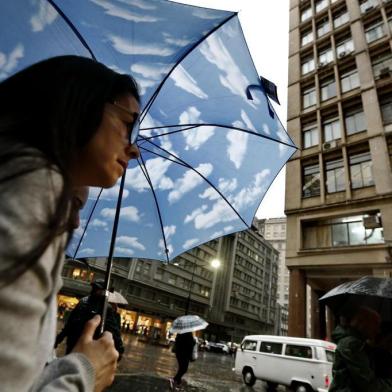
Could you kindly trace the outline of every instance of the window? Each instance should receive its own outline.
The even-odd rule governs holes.
[[[343,93],[351,90],[356,88],[360,86],[358,74],[359,73],[355,70],[351,70],[341,75],[341,88]]]
[[[307,20],[312,17],[312,8],[310,7],[305,9],[301,12],[301,22],[303,22]]]
[[[321,100],[324,101],[336,96],[336,84],[334,79],[332,78],[327,80],[326,80],[321,83]]]
[[[155,279],[160,280],[164,279],[163,278],[164,272],[162,268],[158,268],[156,271],[155,275]]]
[[[317,13],[325,9],[328,5],[328,0],[321,0],[317,1],[315,5],[316,13]]]
[[[312,348],[307,346],[287,345],[286,347],[285,354],[288,356],[311,359],[312,357]]]
[[[380,55],[373,59],[372,63],[373,73],[376,79],[390,76],[392,71],[392,55],[389,50],[387,53],[384,53]]]
[[[363,219],[369,215],[361,215],[335,218],[321,221],[304,222],[302,225],[303,239],[303,245],[304,249],[312,249],[336,246],[350,246],[381,243],[384,243],[383,232],[383,228],[379,227],[374,229],[365,229]],[[377,215],[381,222],[381,219],[379,212]]]
[[[302,96],[303,104],[303,108],[306,108],[312,106],[316,104],[316,91],[314,86],[311,87],[303,90]]]
[[[335,118],[334,119],[330,119],[326,120],[323,124],[324,132],[324,141],[327,142],[333,140],[339,139],[341,136],[339,119]]]
[[[313,41],[313,34],[312,30],[308,30],[303,33],[302,32],[301,39],[301,46],[304,46]]]
[[[303,171],[303,184],[302,193],[303,197],[309,197],[316,196],[320,195],[320,175],[319,164],[304,166]]]
[[[366,130],[366,126],[364,113],[361,109],[357,111],[346,115],[345,120],[346,131],[347,135],[351,135]]]
[[[284,346],[280,343],[272,342],[261,342],[260,348],[260,352],[275,354],[282,354],[282,346]]]
[[[383,22],[382,21],[368,27],[365,31],[365,34],[367,42],[370,43],[383,37],[385,34]]]
[[[303,75],[308,73],[314,70],[315,68],[314,60],[313,57],[309,57],[302,62],[301,67],[301,71]]]
[[[388,124],[392,123],[392,97],[387,97],[383,99],[380,99],[380,107],[384,124]]]
[[[333,53],[331,48],[328,48],[328,49],[321,51],[319,55],[319,66],[322,66],[327,64],[333,61]]]
[[[243,350],[256,351],[257,343],[256,341],[246,340],[242,343],[241,347]]]
[[[361,2],[360,6],[361,12],[361,13],[365,13],[369,11],[378,6],[378,4],[376,0],[368,0]]]
[[[317,25],[317,37],[321,37],[328,33],[330,31],[330,27],[328,18],[324,19]]]
[[[331,363],[335,362],[334,361],[334,351],[326,350],[325,349],[326,357],[327,361]]]
[[[344,165],[342,159],[326,162],[326,187],[328,193],[333,193],[343,191],[345,190],[345,186]]]
[[[316,124],[311,124],[313,125],[309,125],[303,129],[303,148],[308,148],[319,144],[318,129]]]
[[[347,11],[345,9],[345,11],[334,16],[333,22],[334,28],[337,28],[348,22],[349,22],[349,15]]]
[[[336,54],[338,58],[341,58],[350,53],[354,51],[354,47],[352,39],[351,38],[337,44],[336,49]]]
[[[351,187],[355,189],[374,185],[372,173],[372,164],[370,152],[366,152],[361,154],[351,155],[349,158],[350,167]]]

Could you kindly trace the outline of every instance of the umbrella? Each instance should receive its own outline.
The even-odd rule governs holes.
[[[110,303],[121,304],[128,304],[128,302],[124,296],[120,293],[116,291],[112,292],[109,292],[108,302]]]
[[[185,315],[175,319],[169,333],[174,333],[181,334],[191,332],[193,332],[204,329],[208,326],[208,322],[196,315]]]
[[[148,258],[168,262],[181,253],[210,240],[250,227],[255,213],[270,184],[296,148],[278,118],[268,97],[273,97],[273,87],[259,77],[252,60],[236,13],[203,8],[162,0],[17,0],[12,2],[2,2],[0,8],[0,80],[30,64],[47,57],[65,54],[75,54],[92,57],[121,72],[132,72],[141,88],[141,120],[138,144],[142,156],[136,161],[131,161],[124,176],[116,186],[108,190],[91,189],[89,200],[82,214],[81,225],[67,251],[73,258],[108,257],[106,283],[108,289],[113,256]]]
[[[368,306],[378,311],[383,318],[390,320],[392,315],[392,279],[388,278],[383,278],[371,276],[366,276],[357,280],[344,283],[334,288],[320,298],[320,301],[324,303],[337,313],[344,314],[357,306]]]

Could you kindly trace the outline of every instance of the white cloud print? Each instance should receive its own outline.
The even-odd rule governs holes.
[[[226,137],[229,142],[229,146],[227,150],[227,154],[229,158],[233,163],[237,170],[240,168],[246,155],[249,135],[247,133],[235,130],[232,130],[228,132]]]
[[[160,44],[137,43],[115,35],[109,35],[108,37],[112,44],[115,49],[119,52],[126,55],[148,55],[163,56],[163,57],[172,55],[176,51],[173,48]]]
[[[53,23],[58,16],[58,12],[54,8],[47,0],[39,0],[34,2],[34,3],[38,5],[38,12],[31,16],[30,22],[33,32],[38,32],[43,31],[45,27]]]
[[[176,67],[174,71],[170,76],[170,77],[174,82],[176,86],[197,97],[201,99],[207,99],[208,95],[200,89],[200,88],[197,84],[196,80],[192,78],[192,77],[184,68],[181,64]]]
[[[172,162],[168,160],[163,158],[158,157],[147,160],[146,167],[153,185],[154,189],[159,189],[163,190],[172,189],[174,185],[172,180],[167,176],[165,174],[169,168]],[[131,169],[127,169],[126,179],[125,182],[128,187],[137,191],[142,192],[150,189],[150,186],[145,177],[143,173],[139,167],[135,167]]]
[[[184,249],[190,249],[194,247],[199,241],[199,239],[197,238],[192,238],[194,239],[190,239],[185,242],[182,247]]]
[[[169,202],[172,203],[179,201],[184,195],[199,185],[203,183],[204,180],[199,174],[192,170],[187,170],[182,177],[175,181],[174,188],[169,194],[168,199]],[[213,169],[213,165],[209,163],[203,163],[198,166],[195,169],[201,174],[205,177],[208,177],[212,173]]]
[[[175,225],[172,225],[168,226],[164,226],[164,231],[166,243],[169,254],[171,254],[172,253],[174,249],[170,242],[171,237],[175,234],[176,230],[176,226]],[[164,252],[165,250],[165,244],[163,239],[160,239],[158,244],[160,249]]]
[[[21,44],[17,44],[13,50],[7,55],[5,53],[1,52],[0,53],[0,79],[3,79],[7,77],[17,66],[20,59],[24,57],[24,46]]]
[[[82,254],[86,256],[90,256],[94,255],[95,251],[94,249],[90,248],[84,248],[78,251],[79,254]]]
[[[162,76],[167,74],[173,64],[155,63],[151,64],[145,63],[138,63],[131,65],[130,69],[134,73],[140,74],[147,79],[150,79],[155,81],[162,80]]]
[[[119,195],[120,185],[116,185],[111,188],[107,189],[103,189],[101,194],[100,196],[100,200],[117,200]],[[89,199],[95,200],[98,196],[102,188],[92,187],[89,190]],[[129,191],[126,189],[124,189],[122,199],[126,199],[129,195]]]
[[[213,136],[215,131],[215,127],[209,126],[203,126],[188,130],[182,133],[185,140],[186,144],[185,150],[189,150],[190,148],[194,150],[198,150],[209,138]],[[195,107],[191,106],[179,116],[179,124],[195,124],[203,122],[200,117],[201,112]]]
[[[218,188],[221,193],[227,197],[229,196],[228,194],[236,189],[238,184],[237,179],[235,178],[231,180],[227,180],[223,178],[220,178],[218,184]],[[201,194],[199,196],[201,199],[216,200],[222,197],[220,195],[213,187],[209,187],[211,188],[208,188]]]
[[[96,218],[88,225],[90,226],[98,228],[106,228],[107,226],[107,222],[104,221]]]
[[[248,101],[245,94],[246,88],[250,83],[249,82],[233,59],[220,37],[216,35],[210,35],[200,48],[200,51],[207,61],[215,65],[221,72],[219,78],[222,85],[228,89],[234,94],[242,97]]]
[[[122,219],[133,222],[138,222],[140,221],[140,217],[139,212],[137,208],[133,206],[127,206],[129,207],[125,207],[121,208],[120,213],[120,219]],[[105,208],[101,210],[101,216],[105,218],[114,218],[116,209],[114,208]]]
[[[122,236],[118,236],[116,240],[116,247],[118,246],[123,247],[137,249],[143,251],[146,249],[144,245],[139,242],[137,237]]]
[[[92,2],[105,9],[105,13],[108,15],[120,18],[126,20],[138,23],[140,22],[147,23],[153,23],[161,20],[155,16],[143,14],[140,14],[133,12],[126,8],[115,5],[111,2],[103,0],[91,0]]]
[[[230,222],[239,219],[237,215],[227,203],[222,199],[217,200],[209,211],[197,209],[189,215],[188,222],[193,220],[196,229],[207,229],[219,223]],[[240,192],[234,196],[229,196],[228,200],[239,213],[260,200],[262,195],[267,189],[269,182],[269,177],[271,173],[269,169],[265,169],[255,175],[251,184],[247,188],[242,188]],[[231,230],[231,226],[227,226],[224,230]]]
[[[146,10],[155,10],[157,7],[155,5],[151,4],[150,0],[144,1],[146,0],[118,0],[126,4],[130,4],[135,6],[141,9]]]

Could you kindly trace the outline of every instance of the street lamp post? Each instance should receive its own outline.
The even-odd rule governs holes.
[[[196,272],[196,266],[197,262],[194,262],[192,272],[190,285],[187,299],[185,311],[185,315],[189,314],[190,307],[191,301],[191,296],[192,288],[194,280],[195,270]],[[217,269],[219,268],[221,263],[220,260],[216,259],[213,259],[210,264],[212,268]]]

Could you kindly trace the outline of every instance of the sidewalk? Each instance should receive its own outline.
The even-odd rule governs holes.
[[[147,392],[170,391],[168,379],[154,375],[150,374],[118,374],[115,379],[113,385],[106,391],[115,392]],[[193,382],[189,382],[188,384],[181,387],[177,392],[205,392],[208,390],[206,388]]]

